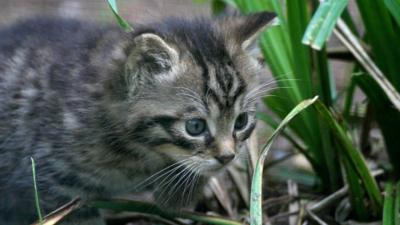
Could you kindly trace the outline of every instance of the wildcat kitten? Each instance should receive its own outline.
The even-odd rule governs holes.
[[[255,100],[265,87],[260,85],[258,79],[261,69],[254,58],[248,52],[259,32],[275,15],[266,12],[243,17],[229,17],[212,20],[203,18],[193,20],[171,19],[143,26],[135,26],[135,32],[125,33],[116,27],[102,26],[72,20],[48,18],[30,20],[16,24],[0,31],[0,224],[29,224],[36,220],[30,156],[35,159],[41,207],[46,214],[78,195],[85,201],[96,198],[107,198],[118,193],[135,191],[138,185],[154,189],[159,203],[170,205],[188,199],[195,188],[202,187],[196,181],[216,172],[238,156],[243,149],[244,143],[255,127]],[[104,224],[97,209],[83,207],[67,217],[65,224]]]

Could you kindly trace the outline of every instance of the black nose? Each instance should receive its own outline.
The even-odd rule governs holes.
[[[235,154],[222,154],[214,157],[218,160],[216,161],[218,161],[222,164],[226,164],[233,160],[233,159],[235,156]]]

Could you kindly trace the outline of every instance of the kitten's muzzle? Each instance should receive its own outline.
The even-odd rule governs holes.
[[[235,158],[235,148],[234,141],[231,139],[225,138],[224,140],[218,143],[218,148],[217,152],[214,157],[215,157],[216,160],[223,165],[227,164]]]

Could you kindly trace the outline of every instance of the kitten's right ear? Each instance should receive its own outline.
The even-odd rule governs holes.
[[[157,76],[162,76],[168,73],[172,68],[178,61],[179,56],[177,50],[172,46],[166,42],[163,38],[158,35],[151,33],[144,33],[135,37],[127,59],[126,66],[126,75],[129,80],[136,79],[145,79],[149,81],[157,79]]]

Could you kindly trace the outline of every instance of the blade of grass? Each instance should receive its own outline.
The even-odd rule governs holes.
[[[291,1],[287,1],[287,27],[290,43],[290,47],[292,50],[291,61],[293,64],[294,78],[299,81],[289,85],[296,87],[302,99],[311,97],[316,92],[326,102],[333,102],[324,99],[332,99],[331,89],[332,85],[332,79],[329,79],[329,71],[325,52],[316,52],[312,53],[311,49],[301,43],[303,37],[308,25],[310,14],[310,7],[301,0],[295,0]],[[338,160],[333,160],[335,152],[330,142],[331,136],[321,124],[319,120],[315,120],[316,116],[315,111],[310,110],[305,113],[300,115],[301,123],[297,119],[290,125],[298,136],[302,137],[303,141],[309,146],[308,150],[315,160],[316,163],[312,164],[315,170],[323,181],[323,188],[327,193],[336,190],[340,185],[340,170],[337,164]],[[312,78],[316,78],[321,81],[319,90],[315,88],[315,84]],[[294,98],[291,102],[297,102]],[[327,95],[325,91],[330,93]]]
[[[30,159],[31,159],[32,174],[33,178],[34,191],[35,199],[35,203],[38,216],[39,222],[40,225],[43,225],[43,219],[41,210],[40,205],[39,199],[39,194],[37,186],[36,175],[36,170],[35,161],[32,156]]]
[[[339,160],[334,159],[338,159],[337,152],[333,144],[332,135],[330,131],[323,122],[318,119],[319,130],[321,143],[321,151],[323,156],[322,160],[325,165],[329,175],[328,177],[329,181],[330,191],[334,191],[340,188],[342,177],[341,179]],[[321,97],[321,101],[327,106],[329,107],[333,104],[333,100],[335,93],[335,89],[331,86],[334,86],[334,82],[329,71],[326,50],[324,47],[321,51],[312,50],[313,64],[313,74],[317,81],[316,88]]]
[[[241,225],[242,223],[226,219],[219,217],[210,216],[197,213],[193,213],[184,211],[175,212],[171,211],[163,210],[155,205],[149,203],[136,201],[126,200],[111,200],[109,201],[99,200],[90,203],[91,206],[102,209],[107,209],[119,212],[127,211],[128,212],[135,212],[148,214],[157,215],[166,219],[173,220],[174,218],[178,218],[189,219],[198,222],[206,224],[223,225]]]
[[[400,26],[400,0],[384,0],[384,2],[387,8],[391,13],[395,19],[398,25]]]
[[[250,207],[250,219],[251,225],[262,225],[262,219],[263,215],[262,210],[262,180],[263,166],[267,155],[271,147],[273,142],[280,133],[285,127],[293,118],[312,104],[316,101],[318,97],[314,97],[313,99],[304,100],[295,107],[282,121],[278,127],[271,136],[266,143],[262,149],[260,156],[257,162],[255,170],[253,175],[251,188]]]
[[[398,181],[396,185],[396,190],[395,207],[395,225],[400,225],[400,181]]]
[[[385,192],[384,204],[383,213],[383,225],[395,225],[395,219],[396,215],[395,208],[394,189],[393,186],[394,186],[392,182],[388,182],[386,183]]]
[[[353,98],[355,93],[356,83],[354,80],[354,77],[352,77],[349,85],[346,89],[346,97],[345,97],[343,113],[344,118],[350,118],[350,115],[353,103]]]
[[[350,159],[351,164],[357,172],[359,178],[362,182],[372,204],[372,211],[377,215],[381,211],[382,207],[382,197],[380,193],[379,188],[375,180],[370,172],[362,155],[359,150],[357,150],[342,127],[339,124],[328,109],[325,106],[322,102],[318,101],[314,106],[319,114],[327,124],[332,131],[333,134],[342,148],[337,148],[341,150],[341,152],[339,152]]]
[[[395,179],[400,179],[400,164],[397,162],[400,157],[400,150],[399,152],[400,144],[398,140],[398,127],[400,127],[400,113],[397,109],[393,107],[389,100],[386,96],[384,92],[373,79],[372,77],[367,75],[364,73],[356,73],[352,78],[365,94],[368,98],[373,108],[374,114],[377,115],[375,119],[377,121],[385,142],[386,150],[393,168],[392,175]]]
[[[127,21],[119,15],[117,6],[116,1],[117,0],[107,0],[107,2],[112,12],[117,20],[117,21],[119,25],[124,31],[128,32],[132,32],[133,30],[133,29]]]
[[[400,76],[397,75],[400,70],[400,64],[397,62],[400,57],[400,36],[398,35],[400,32],[400,28],[391,17],[391,13],[387,8],[382,0],[378,1],[364,0],[356,0],[357,5],[362,18],[366,33],[365,40],[371,47],[371,54],[376,64],[386,77],[399,92],[400,90]]]
[[[346,157],[341,157],[341,162],[342,160],[346,180],[348,184],[349,190],[350,199],[352,207],[355,212],[356,218],[361,221],[368,219],[369,214],[367,209],[364,204],[364,193],[365,193],[360,184],[359,179],[357,173],[351,165],[350,160]]]
[[[326,41],[330,36],[333,30],[335,24],[338,19],[347,5],[349,0],[326,0],[321,2],[319,6],[307,28],[302,40],[302,43],[308,45],[317,50],[321,50],[323,46]]]
[[[33,224],[32,225],[54,225],[58,223],[60,221],[66,216],[79,207],[80,203],[80,198],[78,197],[62,206],[56,210],[45,216],[43,220],[43,223],[41,224],[40,221]]]
[[[285,130],[282,131],[282,136],[286,138],[293,146],[295,148],[301,153],[305,155],[305,157],[311,161],[313,160],[308,154],[307,150],[307,146],[300,142],[294,137]],[[261,112],[257,112],[256,116],[258,117],[256,118],[264,122],[274,129],[278,129],[277,128],[279,125],[279,123],[277,122],[265,113]]]

